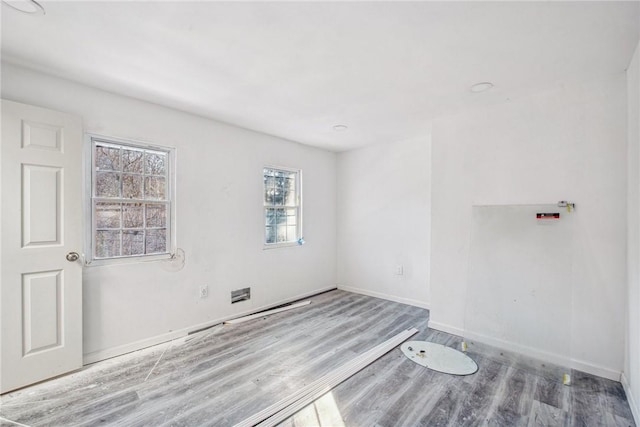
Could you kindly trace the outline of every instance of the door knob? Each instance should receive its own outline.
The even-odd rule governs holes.
[[[69,252],[66,256],[67,261],[74,262],[78,260],[79,258],[79,254],[76,252]]]

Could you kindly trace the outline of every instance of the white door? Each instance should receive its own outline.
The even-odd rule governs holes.
[[[1,179],[0,234],[1,238],[0,327],[0,394],[80,368],[82,363],[82,260],[74,255],[82,250],[82,123],[78,117],[18,103],[2,100]]]

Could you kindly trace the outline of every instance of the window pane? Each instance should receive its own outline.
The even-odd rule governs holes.
[[[272,205],[278,206],[282,206],[284,203],[284,197],[283,190],[281,189],[276,188],[273,190]]]
[[[264,200],[266,205],[273,205],[274,203],[275,187],[275,180],[271,175],[270,177],[266,176],[265,175],[264,182],[264,186],[265,198]]]
[[[96,221],[96,227],[100,229],[105,228],[120,228],[120,220],[121,208],[120,204],[106,203],[96,203],[95,211]]]
[[[138,175],[134,175],[124,174],[122,180],[123,178],[123,198],[142,199],[142,176]]]
[[[274,226],[276,223],[276,213],[275,209],[270,208],[266,208],[268,209],[265,209],[265,225],[270,226]]]
[[[286,210],[287,220],[287,225],[296,225],[297,221],[297,209],[288,209]]]
[[[291,176],[285,180],[285,204],[289,206],[295,206],[297,201],[296,200],[296,193],[295,176],[291,177]]]
[[[269,226],[268,225],[265,229],[266,233],[265,239],[266,243],[276,243],[276,238],[275,227]]]
[[[165,178],[159,177],[145,177],[144,189],[145,199],[158,200],[165,200]]]
[[[276,211],[276,223],[279,225],[284,224],[282,225],[286,225],[286,224],[287,219],[285,209],[275,209]]]
[[[145,174],[160,175],[165,175],[166,167],[166,155],[161,153],[153,153],[147,152],[145,156]]]
[[[287,229],[286,225],[279,225],[277,228],[277,242],[286,242],[287,240]]]
[[[120,197],[120,183],[119,174],[111,172],[96,172],[96,180],[95,195],[98,197]]]
[[[146,254],[159,253],[166,253],[166,230],[162,229],[155,229],[151,230],[147,230],[146,235]]]
[[[296,241],[297,239],[297,227],[295,226],[287,226],[287,241]]]
[[[118,148],[105,147],[97,145],[95,150],[95,154],[96,170],[105,170],[116,171],[120,170],[120,149]]]
[[[274,191],[273,204],[279,206],[284,205],[285,195],[285,185],[284,181],[286,181],[281,177],[276,177],[275,182],[275,187]]]
[[[123,162],[123,171],[126,172],[136,173],[143,174],[143,164],[144,152],[139,150],[135,150],[123,149],[122,164]]]
[[[120,231],[96,231],[96,257],[100,258],[104,258],[120,256]]]
[[[124,204],[123,209],[123,216],[124,228],[144,228],[143,213],[143,208],[142,204]]]
[[[166,228],[166,206],[164,205],[146,204],[146,227],[157,227]]]
[[[269,168],[264,168],[263,171],[264,176],[267,177],[273,177],[274,175],[274,170]]]
[[[144,254],[144,230],[137,230],[135,231],[123,231],[122,242],[122,255],[139,255]]]

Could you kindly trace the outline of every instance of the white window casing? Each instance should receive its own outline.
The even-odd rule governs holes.
[[[113,263],[151,261],[170,258],[175,252],[175,149],[132,140],[87,134],[86,171],[85,175],[87,228],[85,250],[85,261],[87,265],[101,265]]]
[[[268,249],[301,245],[303,241],[302,224],[302,171],[298,169],[272,166],[264,166],[263,171],[263,180],[264,228],[265,226],[264,248]]]

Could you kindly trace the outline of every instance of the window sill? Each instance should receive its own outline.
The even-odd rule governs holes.
[[[131,264],[135,264],[167,260],[172,258],[172,254],[166,253],[166,254],[135,256],[104,259],[85,260],[84,266],[89,267],[107,266],[114,265]]]
[[[303,246],[297,242],[299,241],[292,241],[294,242],[290,242],[271,244],[264,244],[263,246],[263,250],[267,250],[283,248],[292,247]]]

